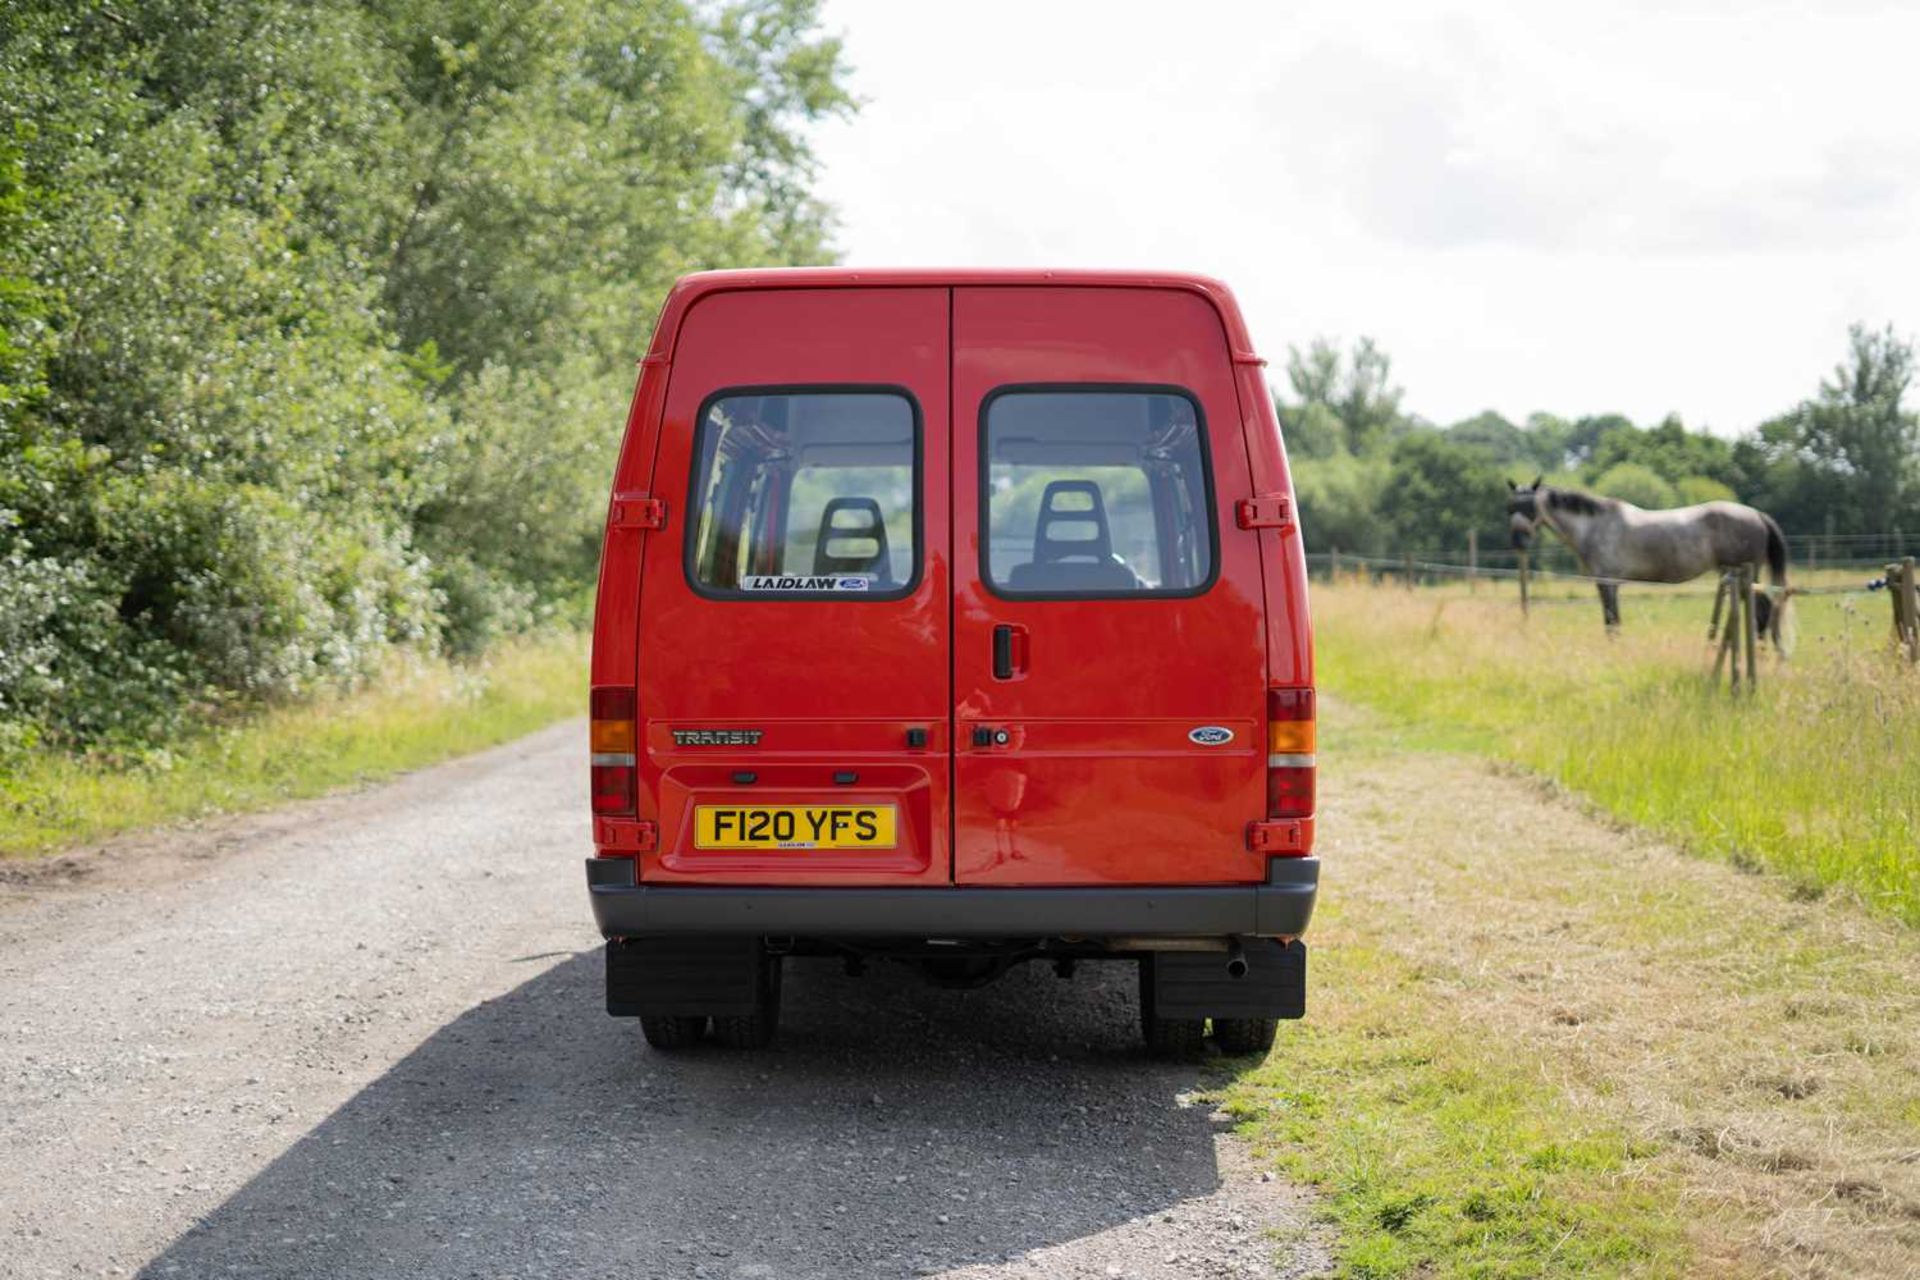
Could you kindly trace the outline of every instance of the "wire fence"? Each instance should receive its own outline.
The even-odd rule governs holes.
[[[1712,582],[1711,591],[1687,584],[1643,583],[1629,579],[1603,578],[1546,564],[1535,568],[1528,553],[1514,551],[1515,566],[1481,564],[1477,548],[1470,548],[1464,562],[1405,552],[1397,557],[1359,555],[1335,551],[1306,553],[1309,575],[1321,569],[1329,582],[1362,577],[1376,584],[1397,581],[1409,590],[1424,582],[1465,581],[1470,591],[1480,582],[1516,585],[1515,598],[1523,615],[1534,605],[1577,604],[1591,608],[1595,596],[1584,589],[1570,595],[1564,588],[1629,585],[1663,599],[1713,599],[1711,638],[1720,630],[1724,607],[1733,602],[1716,654],[1712,679],[1717,686],[1728,656],[1730,689],[1753,691],[1757,677],[1754,653],[1756,617],[1759,606],[1755,566],[1746,565],[1695,580]],[[1803,566],[1802,585],[1789,587],[1791,596],[1856,596],[1884,590],[1892,606],[1895,647],[1913,667],[1920,667],[1920,570],[1915,553],[1896,547],[1890,554]],[[1854,577],[1852,581],[1806,585],[1804,575],[1815,568]],[[1571,559],[1563,547],[1544,543],[1539,550]],[[1609,596],[1609,626],[1615,621]],[[1564,589],[1542,593],[1541,587]]]
[[[1370,556],[1332,551],[1306,553],[1309,570],[1321,569],[1329,579],[1346,574],[1363,574],[1376,581],[1399,581],[1408,586],[1445,580],[1500,582],[1526,579],[1536,592],[1542,586],[1571,586],[1626,585],[1657,590],[1662,597],[1712,599],[1717,592],[1699,587],[1598,577],[1548,564],[1519,567],[1517,553],[1508,553],[1517,561],[1513,568],[1468,560],[1432,559],[1406,552],[1398,556]],[[1886,588],[1887,556],[1801,567],[1828,570],[1860,569],[1862,574],[1860,583],[1793,587],[1795,596],[1862,594]],[[1584,593],[1578,596],[1531,596],[1532,603],[1591,602],[1592,597]],[[1879,577],[1867,576],[1877,570]]]
[[[1862,534],[1786,534],[1790,569],[1809,570],[1882,566],[1920,552],[1920,534],[1897,531]],[[1491,539],[1478,545],[1450,550],[1426,550],[1412,552],[1422,563],[1484,568],[1516,566],[1521,552]],[[1535,569],[1574,564],[1572,553],[1562,543],[1549,539],[1538,542],[1529,553]],[[1366,558],[1399,562],[1406,552],[1399,550],[1363,556],[1345,553],[1355,559]]]

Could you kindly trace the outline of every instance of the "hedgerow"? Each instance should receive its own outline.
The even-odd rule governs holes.
[[[592,578],[606,480],[636,357],[666,285],[692,267],[820,261],[828,215],[811,196],[805,121],[848,109],[838,42],[817,34],[813,1],[494,0],[21,0],[0,16],[0,760],[30,748],[139,750],[200,719],[367,679],[398,648],[473,656],[502,636],[579,612]]]

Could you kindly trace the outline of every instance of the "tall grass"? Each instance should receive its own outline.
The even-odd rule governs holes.
[[[230,726],[210,728],[165,748],[134,756],[46,754],[0,780],[0,857],[38,854],[134,828],[222,813],[257,809],[383,777],[503,742],[585,709],[585,637],[565,633],[501,646],[481,662],[462,664],[419,660],[394,666],[380,683],[359,693],[278,709]]]
[[[1626,623],[1618,638],[1604,635],[1596,601],[1545,601],[1523,620],[1511,587],[1470,596],[1457,588],[1407,590],[1342,583],[1313,595],[1322,689],[1393,716],[1410,745],[1474,751],[1536,769],[1626,820],[1659,830],[1697,852],[1782,873],[1808,893],[1837,889],[1854,894],[1872,909],[1920,926],[1920,671],[1890,656],[1887,606],[1880,597],[1829,596],[1796,598],[1800,644],[1789,663],[1764,655],[1757,694],[1736,698],[1706,682],[1708,601],[1630,587],[1623,592]]]

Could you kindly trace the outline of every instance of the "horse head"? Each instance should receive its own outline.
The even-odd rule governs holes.
[[[1544,476],[1536,476],[1532,484],[1522,487],[1508,480],[1509,496],[1507,504],[1510,538],[1513,547],[1518,550],[1527,550],[1540,519],[1538,496]]]

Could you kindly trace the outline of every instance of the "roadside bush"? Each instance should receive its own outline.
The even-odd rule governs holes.
[[[59,650],[48,625],[74,592],[78,575],[71,567],[29,557],[23,545],[9,536],[18,524],[18,514],[0,507],[0,769],[19,752],[36,744],[40,735],[29,715],[50,703],[60,685],[53,666]]]
[[[685,0],[536,0],[505,11],[488,0],[422,0],[316,7],[294,0],[21,0],[0,24],[0,514],[0,755],[42,745],[136,752],[207,716],[366,680],[399,648],[475,656],[504,635],[583,614],[633,360],[672,277],[697,267],[818,261],[827,217],[809,193],[813,165],[800,123],[848,108],[837,41],[817,36],[813,0],[750,0],[715,9]]]

